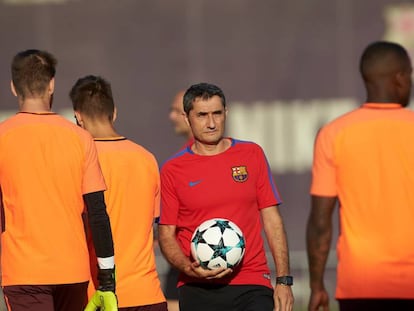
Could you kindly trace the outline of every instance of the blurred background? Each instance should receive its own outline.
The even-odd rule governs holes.
[[[241,139],[252,140],[261,144],[266,153],[284,202],[281,208],[288,234],[292,272],[295,277],[294,291],[296,299],[295,310],[304,310],[309,295],[305,241],[305,229],[309,206],[310,171],[314,138],[319,127],[337,116],[358,106],[365,100],[365,94],[358,71],[358,61],[363,49],[372,41],[385,39],[401,43],[412,53],[414,49],[414,10],[412,1],[307,0],[117,0],[0,0],[0,120],[16,112],[17,103],[10,93],[10,62],[16,52],[30,48],[44,49],[53,53],[58,59],[55,100],[53,109],[74,120],[68,95],[69,90],[77,79],[88,74],[100,75],[111,81],[118,112],[116,126],[119,132],[155,153],[160,165],[184,143],[185,139],[175,135],[168,117],[171,103],[176,92],[198,82],[210,82],[222,87],[227,98],[229,110],[227,134]],[[335,244],[333,243],[326,276],[327,287],[333,297],[335,283]],[[163,280],[168,267],[158,251],[158,269]],[[335,236],[339,232],[336,224]]]

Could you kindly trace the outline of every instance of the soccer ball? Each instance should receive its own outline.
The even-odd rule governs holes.
[[[191,253],[194,259],[198,260],[203,268],[212,270],[219,267],[232,268],[238,265],[241,261],[245,252],[245,240],[241,229],[234,223],[228,219],[214,218],[204,222],[197,227],[192,236],[191,243]]]

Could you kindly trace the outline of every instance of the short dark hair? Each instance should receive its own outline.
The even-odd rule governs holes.
[[[390,56],[394,57],[396,64],[400,64],[399,65],[403,71],[407,64],[410,60],[408,53],[404,47],[397,43],[385,41],[377,41],[368,45],[363,52],[360,61],[360,65],[359,67],[361,75],[365,78],[368,72],[376,66],[380,65],[381,62],[383,62],[384,58]]]
[[[43,94],[47,89],[50,82],[55,77],[57,60],[53,55],[48,52],[34,49],[30,49],[17,53],[12,60],[11,69],[12,81],[16,92],[18,96],[23,98],[30,97],[35,97]]]
[[[191,110],[193,109],[193,105],[194,101],[198,98],[205,99],[203,100],[209,99],[214,96],[219,96],[225,109],[226,105],[226,100],[223,91],[217,86],[212,84],[206,83],[198,83],[200,84],[195,84],[191,86],[187,90],[184,95],[183,100],[183,107],[186,114],[188,115]]]
[[[113,120],[114,112],[115,107],[110,83],[100,76],[89,75],[82,78],[78,79],[70,91],[69,96],[72,102],[74,111],[77,111],[84,114],[92,119],[100,118],[104,117],[111,121]]]

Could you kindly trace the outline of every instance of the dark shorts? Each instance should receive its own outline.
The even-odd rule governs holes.
[[[154,304],[136,307],[132,307],[118,308],[119,311],[168,311],[167,304],[168,303],[164,302],[162,303]]]
[[[388,311],[392,310],[405,311],[414,310],[414,300],[406,299],[338,299],[340,311]]]
[[[52,285],[23,285],[5,286],[3,289],[7,302],[13,311],[65,311],[83,311],[87,302],[87,292],[88,282],[81,282],[83,283]]]
[[[188,284],[180,287],[179,290],[179,299],[180,311],[211,311],[215,310],[238,311],[273,311],[274,306],[273,295],[273,290],[268,287],[257,285],[215,285],[193,284]]]
[[[179,273],[177,269],[170,267],[167,274],[166,279],[164,291],[165,297],[169,300],[178,300],[178,295],[177,282]]]

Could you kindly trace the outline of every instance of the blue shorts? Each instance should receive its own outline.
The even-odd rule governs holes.
[[[201,284],[187,284],[179,287],[179,299],[180,311],[211,311],[215,310],[238,311],[273,311],[274,307],[273,293],[273,289],[265,286],[257,285],[223,285]]]

